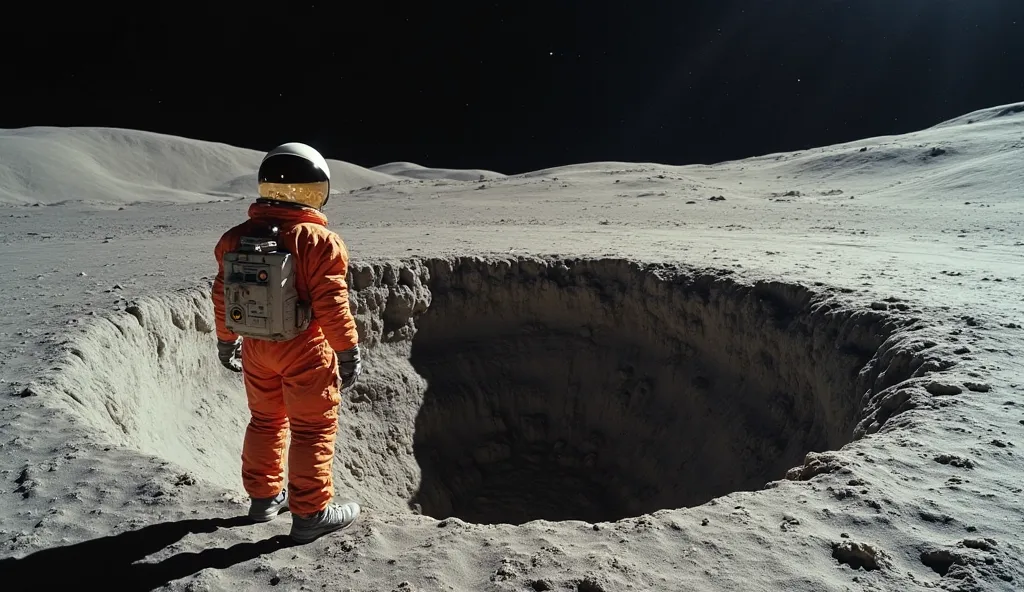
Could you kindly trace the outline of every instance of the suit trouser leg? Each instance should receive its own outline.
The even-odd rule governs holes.
[[[337,387],[337,360],[331,347],[325,342],[317,347],[313,362],[302,367],[286,370],[282,383],[283,397],[290,423],[291,437],[288,459],[288,475],[290,507],[293,514],[303,516],[315,513],[327,507],[333,497],[333,462],[338,424],[338,408],[340,401],[340,393]]]
[[[245,434],[242,453],[242,479],[245,490],[253,498],[268,498],[276,496],[284,487],[285,473],[284,458],[287,442],[289,423],[282,391],[282,377],[274,371],[261,364],[256,354],[243,343],[243,357],[244,381],[250,415],[250,419]]]

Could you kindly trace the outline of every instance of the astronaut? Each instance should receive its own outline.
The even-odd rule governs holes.
[[[242,373],[250,415],[242,449],[242,482],[251,499],[249,518],[266,523],[285,510],[292,512],[291,538],[301,544],[325,534],[350,526],[360,514],[358,503],[332,504],[334,494],[332,469],[341,395],[356,382],[362,370],[357,329],[349,303],[349,290],[346,282],[349,254],[343,240],[327,227],[327,219],[322,210],[329,197],[330,173],[326,160],[312,147],[299,143],[286,143],[266,153],[258,172],[259,197],[248,209],[248,220],[225,232],[213,250],[219,266],[212,293],[216,323],[218,357],[225,368]],[[288,464],[286,488],[285,459],[286,447]]]

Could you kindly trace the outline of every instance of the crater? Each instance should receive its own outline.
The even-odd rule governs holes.
[[[757,490],[803,463],[807,453],[838,449],[856,438],[878,430],[892,417],[912,406],[913,398],[897,388],[923,366],[903,344],[907,322],[890,312],[851,307],[833,293],[788,283],[740,281],[730,273],[616,259],[510,258],[455,257],[352,265],[348,281],[364,351],[364,376],[343,401],[334,468],[338,497],[355,499],[368,508],[489,524],[522,524],[533,520],[605,522],[657,511],[698,505],[731,492]],[[241,493],[238,456],[248,415],[241,378],[217,363],[209,286],[183,293],[143,299],[126,312],[91,321],[67,343],[70,352],[52,384],[59,401],[102,432],[106,440],[166,459],[213,485]]]
[[[610,521],[664,509],[698,505],[732,491],[757,489],[795,465],[809,452],[838,448],[851,440],[870,375],[861,373],[888,334],[882,316],[861,313],[859,320],[799,287],[773,283],[742,285],[724,275],[691,273],[622,261],[562,261],[547,266],[527,262],[495,264],[465,259],[450,272],[433,276],[431,305],[417,320],[409,361],[428,386],[416,420],[414,447],[423,478],[414,499],[428,515],[481,523],[521,523],[536,519]]]

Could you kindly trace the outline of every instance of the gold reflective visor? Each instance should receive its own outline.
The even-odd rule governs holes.
[[[285,183],[271,183],[267,182],[258,184],[260,198],[296,203],[319,209],[327,202],[329,187],[329,181],[289,184]]]

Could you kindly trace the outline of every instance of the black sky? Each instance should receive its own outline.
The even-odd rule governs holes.
[[[786,0],[481,2],[381,3],[355,8],[353,3],[250,3],[249,8],[134,3],[113,9],[49,4],[5,9],[6,73],[0,108],[0,128],[40,125],[129,127],[264,149],[293,139],[313,144],[327,156],[369,166],[402,159],[430,166],[491,169],[511,173],[594,160],[653,161],[671,164],[706,163],[920,129],[973,110],[1024,100],[1024,0]]]

